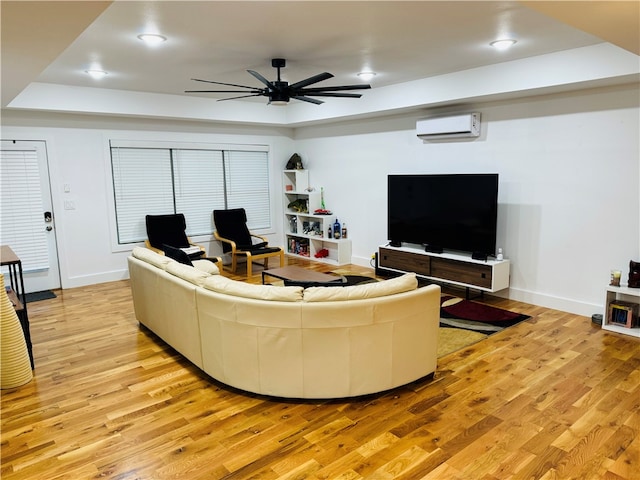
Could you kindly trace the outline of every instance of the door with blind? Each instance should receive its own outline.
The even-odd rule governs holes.
[[[2,140],[0,150],[0,244],[9,246],[21,260],[26,292],[34,292],[61,288],[55,233],[55,217],[52,206],[46,144],[42,141],[10,141]]]

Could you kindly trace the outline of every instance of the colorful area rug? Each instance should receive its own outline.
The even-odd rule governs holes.
[[[458,328],[452,328],[440,326],[438,330],[438,340],[437,357],[439,358],[453,352],[457,351],[474,344],[488,337],[488,335]]]
[[[530,318],[529,316],[517,313],[453,296],[443,295],[441,298],[441,318],[440,322],[441,326],[468,330],[487,335],[493,334]]]
[[[529,316],[520,314],[495,307],[444,294],[441,298],[441,312],[438,347],[438,358],[476,343],[486,338],[490,335],[528,319]]]

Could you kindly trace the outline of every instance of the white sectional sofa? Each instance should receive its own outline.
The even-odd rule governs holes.
[[[187,266],[144,248],[135,248],[128,260],[135,313],[138,320],[210,376],[232,387],[255,393],[281,397],[314,399],[352,397],[391,389],[432,374],[436,368],[440,297],[440,287],[433,285],[418,289],[415,275],[411,274],[375,283],[343,287],[287,287],[249,284],[232,280],[221,275],[212,263]]]

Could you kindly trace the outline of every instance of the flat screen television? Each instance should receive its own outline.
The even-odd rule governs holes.
[[[495,255],[496,241],[498,185],[498,174],[436,174],[432,175],[388,175],[388,238],[392,245],[399,245],[403,242],[423,245],[426,251],[440,253],[446,250],[469,252],[476,258],[484,258]]]

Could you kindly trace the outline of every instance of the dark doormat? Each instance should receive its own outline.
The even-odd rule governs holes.
[[[50,290],[45,290],[45,291],[26,293],[26,299],[27,303],[30,303],[43,300],[49,299],[56,298],[56,295]]]

